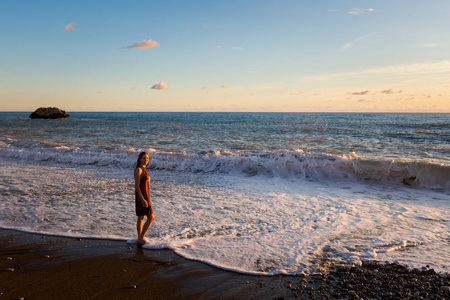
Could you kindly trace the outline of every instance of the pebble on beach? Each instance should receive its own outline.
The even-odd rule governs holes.
[[[129,289],[136,289],[137,287],[137,285],[132,285],[125,288]]]
[[[324,269],[324,273],[319,276],[310,275],[302,278],[294,285],[290,288],[299,299],[356,299],[360,298],[367,299],[415,299],[419,298],[438,299],[450,299],[450,274],[440,274],[428,267],[421,269],[412,269],[397,263],[385,264],[373,262],[364,262],[362,266],[344,265],[330,265]]]

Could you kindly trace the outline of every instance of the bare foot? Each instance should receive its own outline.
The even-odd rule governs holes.
[[[137,242],[137,244],[142,245],[143,245],[147,242],[143,239],[138,239]]]

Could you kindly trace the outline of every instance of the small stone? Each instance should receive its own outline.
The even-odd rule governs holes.
[[[7,257],[6,260],[12,260],[14,258],[10,257]]]
[[[8,268],[4,270],[10,272],[12,272],[16,270],[13,268]]]
[[[127,272],[127,270],[125,269],[123,269],[123,272]]]
[[[80,238],[76,240],[81,241],[83,240]]]
[[[249,284],[251,282],[247,281],[246,280],[246,284]]]
[[[358,297],[357,293],[353,290],[351,290],[347,293],[351,296],[354,297]]]
[[[137,285],[131,285],[130,288],[135,289],[137,288]]]
[[[441,286],[440,290],[444,292],[450,292],[450,286]]]
[[[392,297],[393,296],[392,292],[387,292],[383,295],[386,297]]]
[[[50,258],[50,256],[49,255],[45,255],[44,258]]]

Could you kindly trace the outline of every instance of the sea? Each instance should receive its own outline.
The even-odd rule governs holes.
[[[155,221],[147,234],[148,241],[144,249],[170,249],[185,258],[200,261],[222,269],[249,274],[307,274],[316,271],[318,263],[324,260],[361,265],[364,261],[397,262],[415,268],[431,267],[439,272],[450,272],[450,114],[314,113],[177,113],[74,112],[65,120],[29,119],[29,113],[1,112],[0,120],[0,227],[34,233],[72,237],[122,240],[125,244],[136,238],[136,225],[133,171],[140,151],[147,151],[150,155],[149,173],[152,179],[151,189]]]

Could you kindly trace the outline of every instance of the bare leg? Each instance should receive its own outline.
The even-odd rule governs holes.
[[[138,237],[138,243],[142,244],[146,244],[145,243],[144,237],[150,227],[152,223],[155,219],[153,214],[152,214],[148,216],[147,215],[147,219],[143,226],[141,231]]]
[[[144,216],[138,216],[136,227],[137,227],[137,230],[138,240],[140,236],[142,231],[143,223]]]

